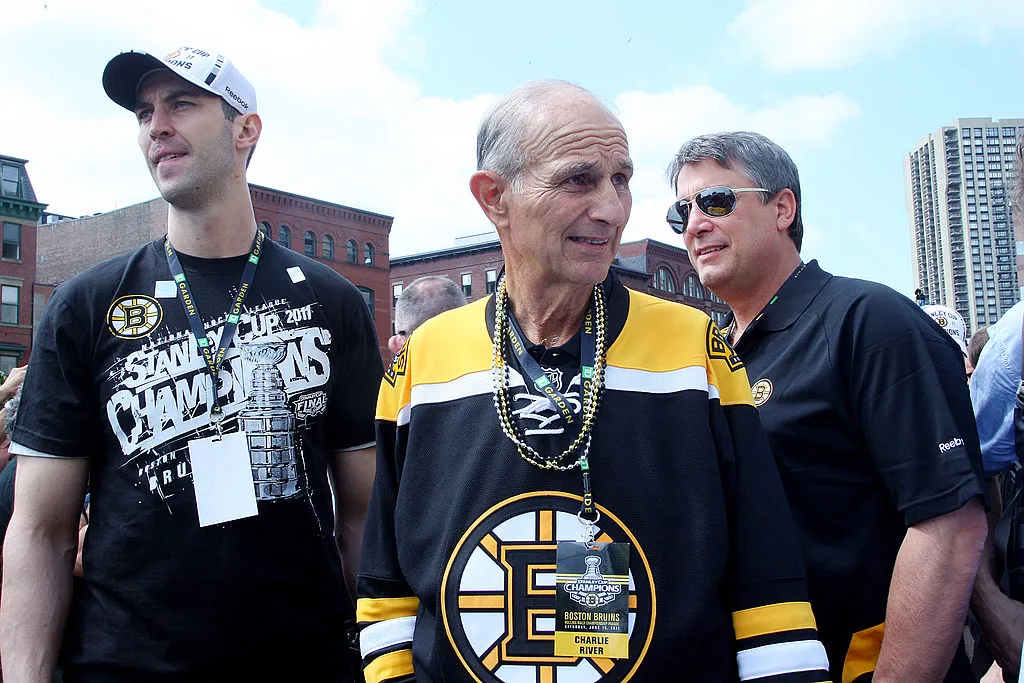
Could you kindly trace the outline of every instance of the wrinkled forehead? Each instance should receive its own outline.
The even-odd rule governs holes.
[[[579,97],[560,99],[538,105],[531,122],[524,131],[521,146],[527,166],[578,157],[599,155],[616,164],[629,165],[628,141],[624,130],[618,119],[602,104],[588,97]]]

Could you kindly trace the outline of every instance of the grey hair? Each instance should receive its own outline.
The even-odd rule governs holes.
[[[409,335],[427,320],[445,311],[465,305],[467,301],[460,287],[447,277],[437,276],[424,276],[413,281],[400,295],[396,304],[395,320],[396,330]]]
[[[488,170],[504,177],[516,192],[521,189],[522,175],[528,164],[523,147],[525,135],[536,118],[537,111],[541,104],[557,93],[569,90],[588,98],[607,108],[597,97],[577,84],[562,80],[549,79],[528,82],[519,86],[498,102],[485,114],[478,129],[476,150],[477,170]]]
[[[796,199],[795,218],[787,230],[799,253],[802,245],[803,227],[801,212],[801,196],[798,170],[791,157],[778,145],[766,137],[755,132],[737,131],[702,135],[692,138],[681,147],[667,169],[666,178],[678,193],[678,175],[685,165],[706,160],[713,160],[723,167],[740,171],[756,186],[768,189],[767,196],[762,197],[763,204],[785,189],[791,189]]]

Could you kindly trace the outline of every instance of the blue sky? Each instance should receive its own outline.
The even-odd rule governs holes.
[[[162,51],[187,43],[218,49],[229,55],[256,85],[265,131],[249,174],[253,182],[392,215],[391,253],[399,255],[449,246],[456,236],[487,230],[487,223],[467,190],[479,115],[498,97],[526,79],[553,77],[577,81],[615,106],[626,128],[635,162],[634,211],[624,239],[651,238],[682,245],[662,220],[672,196],[661,175],[674,150],[693,134],[739,128],[758,130],[777,140],[796,159],[803,180],[806,258],[817,258],[828,271],[881,281],[909,295],[913,288],[902,172],[902,157],[925,135],[961,116],[1024,117],[1024,4],[1018,0],[872,0],[821,2],[813,0],[735,0],[714,4],[592,1],[587,3],[525,2],[494,4],[434,0],[324,1],[240,0],[155,6],[120,0],[0,0],[0,38],[7,47],[7,104],[0,109],[0,153],[26,157],[37,193],[54,211],[76,215],[105,211],[153,197],[155,193],[134,142],[134,119],[106,99],[98,81],[106,60],[123,49]]]

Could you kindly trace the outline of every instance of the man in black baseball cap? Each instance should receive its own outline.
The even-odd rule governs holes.
[[[335,683],[352,680],[344,621],[355,613],[342,576],[342,560],[354,579],[374,460],[374,408],[382,367],[373,321],[358,289],[332,270],[273,242],[257,229],[245,167],[262,130],[254,89],[229,60],[213,51],[184,46],[160,58],[144,52],[126,52],[112,59],[103,73],[104,88],[113,101],[136,114],[139,146],[168,209],[167,235],[133,252],[107,261],[60,285],[47,305],[33,353],[22,417],[12,437],[12,452],[21,455],[13,516],[7,538],[0,629],[4,679],[42,683],[51,680],[59,649],[66,681],[78,683],[245,681]],[[72,597],[70,587],[78,518],[87,479],[91,491],[92,517],[84,548],[84,582]]]

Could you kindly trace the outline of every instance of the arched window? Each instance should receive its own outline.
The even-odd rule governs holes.
[[[346,261],[350,263],[357,263],[357,258],[358,247],[355,240],[348,240],[347,246]]]
[[[264,235],[267,240],[272,239],[271,234],[271,228],[268,222],[261,222],[258,227],[258,228]]]
[[[658,268],[655,278],[654,287],[658,290],[669,293],[676,293],[676,284],[673,275],[667,267],[662,266]]]
[[[374,247],[369,243],[364,244],[364,256],[363,263],[366,265],[373,265],[374,261]]]
[[[316,255],[316,236],[312,231],[308,231],[305,233],[304,244],[304,252],[306,256],[313,257]]]
[[[360,286],[358,288],[362,295],[366,304],[369,308],[372,314],[374,308],[374,290],[364,287]]]
[[[279,230],[279,234],[278,243],[282,246],[286,248],[291,248],[290,241],[290,230],[287,226],[281,225]]]
[[[322,242],[322,257],[327,260],[333,260],[334,256],[334,239],[329,235],[324,235]]]
[[[692,298],[699,299],[703,299],[703,290],[696,275],[691,274],[686,281],[685,295]]]

